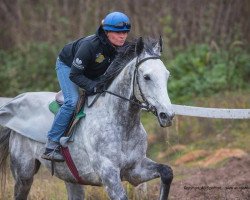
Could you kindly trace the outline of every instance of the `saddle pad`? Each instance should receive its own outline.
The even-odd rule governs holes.
[[[0,126],[7,127],[22,135],[31,139],[42,143],[46,143],[47,138],[47,134],[51,127],[53,123],[54,119],[54,114],[50,111],[49,106],[55,99],[55,92],[29,92],[21,94],[7,102],[0,106]],[[79,118],[84,117],[85,114],[82,110],[78,115]],[[59,105],[58,107],[57,111],[59,109]],[[54,102],[54,106],[56,105]]]
[[[49,105],[49,109],[52,113],[56,115],[59,110],[61,106],[55,99],[54,101],[52,101]],[[76,118],[79,119],[86,116],[86,115],[83,111],[83,109],[82,109],[77,113]]]
[[[51,127],[54,119],[54,115],[49,109],[48,105],[54,100],[55,96],[55,92],[29,92],[27,93],[23,93],[12,99],[6,104],[0,106],[0,125],[9,128],[22,135],[31,139],[42,143],[46,143],[47,138],[47,134]]]

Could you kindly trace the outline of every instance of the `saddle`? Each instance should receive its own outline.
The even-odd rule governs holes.
[[[70,138],[72,134],[72,132],[75,126],[80,119],[86,116],[86,115],[84,112],[85,94],[86,93],[82,90],[81,89],[80,95],[78,100],[76,109],[72,117],[71,121],[68,126],[64,134],[64,137]],[[60,91],[56,94],[55,98],[56,99],[49,104],[49,109],[52,113],[56,114],[59,110],[62,105],[63,105],[64,101],[64,99],[62,91]],[[60,142],[61,144],[61,141]]]

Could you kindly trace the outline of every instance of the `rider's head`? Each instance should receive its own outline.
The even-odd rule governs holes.
[[[119,12],[111,12],[106,16],[102,22],[102,26],[107,35],[108,38],[111,43],[116,46],[122,46],[124,43],[130,30],[131,26],[128,16],[123,13]]]

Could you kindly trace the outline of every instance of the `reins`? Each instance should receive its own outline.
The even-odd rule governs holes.
[[[102,91],[105,92],[120,98],[124,100],[128,101],[133,104],[139,106],[137,107],[145,108],[146,110],[147,106],[143,105],[142,104],[137,102],[137,101],[124,97],[115,93],[111,92],[107,90]]]
[[[149,104],[144,95],[142,92],[138,79],[138,69],[141,64],[146,61],[150,59],[160,59],[160,56],[150,56],[152,57],[147,57],[139,61],[139,59],[137,56],[135,67],[136,68],[134,73],[133,82],[133,88],[135,84],[135,81],[137,81],[137,83],[143,102],[140,102],[140,101],[136,99],[134,92],[134,87],[133,90],[133,99],[130,99],[115,93],[107,90],[101,91],[103,92],[98,93],[93,101],[88,107],[90,107],[94,105],[94,104],[100,96],[101,95],[104,93],[107,93],[113,95],[126,101],[128,101],[133,104],[148,111],[151,111],[154,115],[158,114],[155,112],[157,112],[155,108]],[[144,102],[147,105],[143,105]]]

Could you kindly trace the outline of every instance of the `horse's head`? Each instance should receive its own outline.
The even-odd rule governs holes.
[[[148,109],[154,113],[157,117],[160,124],[163,127],[171,126],[174,115],[170,99],[169,98],[167,88],[167,84],[170,73],[166,68],[164,64],[160,59],[160,56],[162,48],[162,42],[160,37],[159,42],[151,46],[143,42],[142,38],[140,38],[137,43],[136,48],[137,58],[136,67],[136,71],[134,79],[134,95],[136,99],[143,103],[147,105]]]

